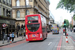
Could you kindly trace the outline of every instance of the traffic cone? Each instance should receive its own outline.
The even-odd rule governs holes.
[[[68,43],[68,37],[66,35],[66,43]]]

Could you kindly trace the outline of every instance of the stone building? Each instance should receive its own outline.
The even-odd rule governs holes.
[[[15,31],[15,19],[12,18],[12,14],[11,11],[12,13],[11,0],[0,0],[0,41],[2,38],[2,32],[4,32],[6,34],[13,31],[14,29]],[[5,27],[3,27],[3,24],[5,24]]]
[[[20,27],[22,24],[25,25],[25,15],[34,14],[41,14],[42,15],[46,18],[47,24],[48,26],[49,16],[49,4],[50,4],[49,0],[12,0],[12,10],[13,8],[12,12],[12,16],[15,20],[16,18],[16,27],[19,23]]]

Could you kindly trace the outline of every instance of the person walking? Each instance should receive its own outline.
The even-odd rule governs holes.
[[[3,43],[4,44],[5,35],[5,31],[2,31],[2,35]]]
[[[18,36],[18,30],[17,32],[17,38]]]
[[[14,32],[13,30],[12,35],[12,43],[14,40],[14,36],[15,38]]]
[[[11,42],[12,39],[12,35],[10,31],[10,44],[12,41]]]
[[[8,33],[7,36],[7,42],[9,42],[10,38],[10,33]]]

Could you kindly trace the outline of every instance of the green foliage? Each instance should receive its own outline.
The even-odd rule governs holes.
[[[66,27],[69,27],[69,22],[66,18],[64,21],[66,21]]]
[[[58,4],[56,9],[61,8],[66,8],[64,9],[71,11],[69,12],[73,12],[75,8],[75,0],[60,0]]]
[[[73,16],[74,22],[75,20],[75,13]]]
[[[74,25],[70,24],[70,28],[73,28],[73,26]]]

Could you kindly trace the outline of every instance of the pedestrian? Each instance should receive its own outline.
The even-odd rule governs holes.
[[[18,30],[17,32],[17,38],[18,36]]]
[[[4,44],[5,35],[5,31],[2,31],[2,35],[3,43]]]
[[[10,42],[12,39],[12,35],[10,31]]]
[[[15,38],[14,32],[13,30],[12,35],[12,43],[14,40],[14,36]]]
[[[5,36],[5,32],[3,30],[2,33],[2,39],[6,38],[3,36]]]
[[[7,42],[9,42],[10,38],[10,33],[8,33],[7,36]]]

